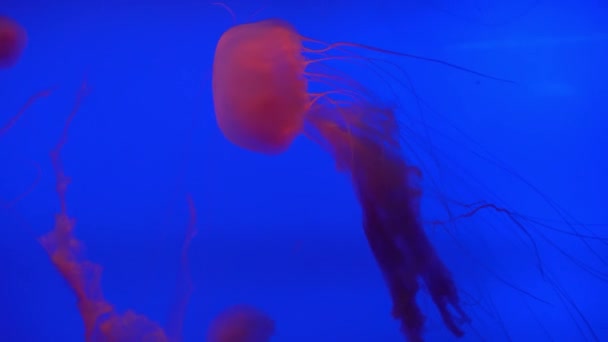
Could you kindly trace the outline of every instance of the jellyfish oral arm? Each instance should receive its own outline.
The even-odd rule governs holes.
[[[307,119],[315,134],[334,157],[338,165],[350,175],[363,211],[363,227],[371,250],[381,270],[390,292],[393,304],[393,316],[400,321],[402,330],[408,341],[421,341],[425,319],[416,301],[421,282],[426,287],[446,326],[456,336],[463,336],[461,325],[469,320],[461,307],[457,289],[450,273],[437,254],[422,226],[419,209],[421,190],[417,184],[417,178],[422,176],[420,170],[407,163],[393,137],[368,129],[375,126],[370,124],[357,126],[356,134],[346,128],[350,117],[358,117],[361,110],[372,110],[366,117],[380,119],[387,115],[392,115],[391,111],[379,111],[375,114],[372,108],[343,106],[336,108],[319,106],[311,110]],[[338,109],[340,113],[327,113]],[[336,118],[342,118],[340,123]]]

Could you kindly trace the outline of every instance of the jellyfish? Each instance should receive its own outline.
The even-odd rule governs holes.
[[[0,15],[0,69],[5,69],[14,66],[21,57],[27,41],[27,35],[25,29],[12,19]],[[15,124],[28,108],[41,98],[48,97],[53,89],[48,89],[39,92],[31,96],[18,112],[5,123],[0,126],[0,137],[6,134]]]
[[[275,325],[274,320],[268,315],[257,308],[247,305],[242,304],[227,308],[214,319],[207,334],[207,342],[268,342],[274,333]]]
[[[0,15],[0,69],[4,69],[12,67],[18,62],[24,50],[27,43],[27,34],[24,28],[19,23],[8,17]]]
[[[408,164],[400,153],[398,138],[399,132],[394,112],[347,88],[337,88],[316,94],[308,92],[308,82],[325,78],[332,82],[331,75],[318,75],[308,71],[307,66],[329,57],[306,59],[306,53],[321,53],[336,47],[329,46],[316,52],[302,45],[310,39],[302,37],[288,22],[275,19],[234,26],[224,33],[217,44],[213,68],[213,97],[217,122],[225,137],[238,146],[256,152],[274,154],[286,151],[296,136],[306,132],[329,149],[339,168],[350,174],[364,213],[364,230],[371,249],[385,277],[393,302],[393,316],[398,320],[408,341],[422,340],[424,317],[416,301],[420,279],[425,283],[448,328],[457,336],[464,334],[459,325],[466,319],[451,275],[438,256],[425,234],[418,216],[420,188],[416,186],[416,178],[420,176],[420,170]],[[336,98],[333,94],[345,96],[348,101]]]
[[[30,108],[38,101],[51,95],[53,89],[46,89],[32,95],[18,111],[18,112],[0,127],[0,138],[6,135],[25,113]],[[14,205],[22,200],[36,188],[42,176],[42,171],[38,162],[32,161],[27,162],[32,165],[36,170],[36,176],[29,186],[13,198],[7,199],[2,199],[0,202],[0,207],[7,208],[13,207]]]
[[[331,66],[330,62],[341,62],[359,66],[383,80],[390,79],[400,82],[408,76],[402,74],[382,73],[381,63],[389,65],[393,62],[359,54],[354,49],[387,56],[406,57],[443,65],[500,82],[512,82],[443,61],[350,42],[328,43],[303,36],[287,21],[280,19],[267,19],[233,26],[224,32],[217,43],[213,63],[212,86],[215,117],[219,128],[226,139],[238,147],[257,153],[274,155],[286,152],[296,137],[303,135],[319,145],[332,155],[338,170],[349,175],[362,211],[362,226],[372,254],[382,274],[392,302],[392,316],[398,321],[405,340],[415,342],[424,340],[426,315],[417,301],[417,296],[425,290],[437,309],[445,327],[456,337],[464,336],[464,326],[471,322],[453,276],[439,255],[426,232],[421,210],[423,169],[409,161],[412,156],[406,155],[403,133],[404,126],[397,113],[401,108],[386,100],[349,74]],[[494,205],[469,206],[470,211],[451,220],[472,216],[483,208],[505,213],[527,234],[511,212]]]

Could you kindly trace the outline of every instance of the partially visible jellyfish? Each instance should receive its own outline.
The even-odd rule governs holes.
[[[212,80],[213,100],[217,123],[225,138],[239,147],[255,152],[272,155],[286,152],[297,136],[305,135],[331,153],[339,170],[347,172],[350,176],[363,211],[363,226],[368,243],[383,275],[392,300],[392,315],[398,322],[407,341],[423,341],[426,316],[416,299],[420,291],[426,289],[448,330],[456,337],[461,337],[470,319],[464,309],[458,286],[427,235],[421,214],[422,168],[408,161],[414,157],[405,153],[409,138],[403,136],[406,127],[397,115],[398,107],[383,100],[359,81],[328,63],[340,62],[358,66],[384,81],[393,80],[405,87],[407,75],[399,67],[391,74],[378,65],[395,65],[389,61],[354,53],[351,48],[387,55],[415,58],[445,65],[483,77],[510,82],[442,61],[346,42],[329,44],[300,35],[290,23],[279,19],[270,19],[234,26],[224,32],[217,43],[214,59]],[[505,214],[528,235],[512,213],[495,205],[486,203],[469,207],[470,213],[449,216],[451,220],[472,216],[482,209],[491,209]],[[592,338],[597,338],[587,321],[586,327]]]
[[[178,282],[178,293],[167,328],[146,317],[131,310],[121,313],[104,296],[101,284],[102,266],[85,258],[83,243],[76,238],[74,233],[75,221],[68,213],[66,194],[70,180],[63,170],[61,151],[66,143],[69,127],[88,91],[86,83],[83,83],[75,106],[69,116],[56,146],[51,152],[51,158],[56,178],[56,191],[59,198],[60,210],[56,216],[54,229],[40,237],[39,241],[49,256],[52,262],[76,296],[78,309],[83,320],[86,341],[97,342],[131,342],[135,341],[158,342],[176,342],[183,341],[183,323],[187,307],[192,291],[187,254],[191,241],[197,233],[195,207],[192,198],[188,196],[190,220],[182,250],[181,267]],[[270,319],[260,314],[255,314],[258,310],[244,305],[247,310],[231,309],[222,314],[211,327],[209,335],[217,337],[213,342],[267,342],[273,333],[269,326]]]
[[[213,321],[207,335],[207,342],[264,342],[269,341],[274,334],[275,326],[274,320],[265,313],[254,307],[246,305],[237,305],[227,309],[216,317]]]
[[[27,34],[24,28],[19,23],[8,17],[0,15],[0,69],[5,69],[14,66],[19,60],[24,50],[27,43]]]

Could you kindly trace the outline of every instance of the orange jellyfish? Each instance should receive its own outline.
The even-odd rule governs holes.
[[[48,89],[39,92],[31,96],[23,106],[19,110],[19,111],[0,127],[0,138],[4,136],[14,126],[30,107],[39,100],[47,97],[52,93],[52,89]],[[0,200],[0,207],[9,208],[19,202],[34,190],[42,177],[42,172],[38,163],[32,161],[31,164],[37,169],[37,175],[34,181],[27,188],[14,198],[7,200]]]
[[[8,17],[0,15],[0,69],[10,68],[16,64],[20,58],[27,43],[27,35],[25,29],[15,21]]]
[[[427,235],[421,209],[423,169],[410,161],[419,157],[405,153],[410,150],[409,141],[402,135],[407,128],[397,116],[398,106],[366,87],[360,78],[353,78],[336,64],[348,62],[348,67],[359,66],[388,87],[381,92],[399,96],[389,84],[391,79],[407,89],[407,73],[388,59],[378,58],[373,55],[413,58],[454,68],[481,77],[503,82],[514,83],[439,60],[407,54],[349,42],[327,43],[303,36],[288,22],[278,19],[270,19],[234,26],[224,32],[217,43],[213,64],[212,87],[216,121],[225,138],[237,146],[254,152],[273,155],[287,151],[297,136],[304,135],[319,144],[333,156],[339,170],[349,174],[363,212],[363,228],[372,253],[384,277],[392,302],[392,315],[399,323],[403,334],[408,341],[422,341],[426,317],[415,298],[424,289],[436,307],[446,328],[456,337],[464,336],[464,327],[471,321],[464,310],[457,284]],[[472,216],[483,208],[505,215],[527,239],[534,239],[518,220],[524,217],[490,203],[469,206],[445,199],[471,212],[453,216],[447,208],[450,223],[458,219]],[[355,49],[368,51],[369,56],[357,53]],[[393,73],[382,67],[395,66]],[[592,328],[587,325],[590,334],[594,334]]]
[[[424,316],[416,301],[420,280],[425,284],[447,327],[456,336],[464,335],[460,325],[467,321],[452,276],[438,256],[426,235],[419,217],[419,199],[422,191],[415,182],[421,175],[420,170],[406,162],[399,145],[399,127],[393,110],[374,101],[361,86],[348,79],[328,73],[319,73],[308,69],[310,65],[333,59],[359,58],[354,55],[329,55],[332,50],[339,52],[341,47],[357,45],[346,43],[327,45],[315,50],[304,45],[323,43],[303,37],[287,22],[274,19],[234,26],[222,35],[216,47],[213,69],[213,98],[218,125],[226,138],[240,147],[260,153],[274,154],[286,151],[296,136],[304,133],[328,149],[335,159],[339,168],[350,173],[364,212],[364,228],[368,242],[387,283],[393,302],[393,316],[400,322],[402,330],[408,341],[422,341]],[[309,92],[309,82],[320,82],[328,88],[318,93]]]

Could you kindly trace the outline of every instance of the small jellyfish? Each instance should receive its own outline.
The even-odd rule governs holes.
[[[27,34],[24,28],[19,23],[8,17],[0,15],[0,69],[4,69],[12,67],[17,63],[22,55],[27,43]]]
[[[394,109],[380,101],[358,81],[323,65],[330,61],[349,61],[364,63],[372,61],[346,48],[357,48],[379,53],[416,58],[445,65],[485,77],[493,77],[441,61],[347,42],[330,44],[301,36],[292,25],[284,20],[270,19],[234,26],[223,33],[216,46],[212,79],[213,99],[217,123],[224,136],[234,144],[250,151],[267,154],[277,154],[286,151],[297,136],[305,135],[320,144],[332,154],[339,169],[349,173],[363,209],[363,225],[369,245],[386,281],[392,300],[392,314],[400,323],[403,333],[408,341],[422,341],[425,318],[416,300],[422,283],[426,287],[446,326],[456,336],[463,336],[462,325],[468,321],[451,274],[439,257],[424,230],[420,215],[420,198],[422,191],[418,181],[422,175],[421,170],[408,163],[400,145],[400,128]],[[319,91],[310,91],[315,86]]]
[[[207,336],[207,342],[268,342],[274,333],[275,327],[274,321],[266,314],[256,308],[246,305],[237,305],[227,309],[216,317],[211,324]]]

